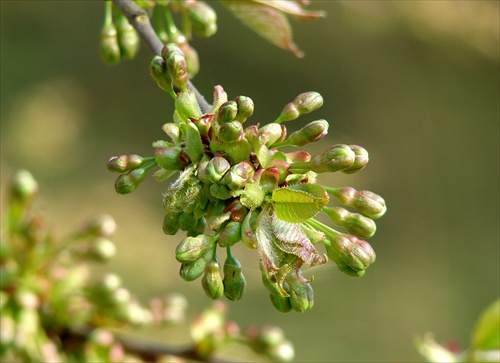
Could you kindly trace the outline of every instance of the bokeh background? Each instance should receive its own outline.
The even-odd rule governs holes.
[[[379,231],[370,241],[377,253],[377,262],[361,280],[344,276],[332,266],[309,272],[314,275],[315,307],[305,314],[282,314],[275,312],[261,283],[255,252],[237,250],[251,287],[242,301],[230,304],[230,317],[244,326],[250,324],[273,324],[281,326],[296,346],[298,362],[412,362],[421,360],[413,345],[413,338],[430,330],[440,342],[455,340],[464,348],[468,346],[469,334],[479,312],[499,295],[499,3],[495,1],[317,1],[311,7],[328,11],[327,19],[304,23],[292,21],[296,41],[307,57],[300,59],[272,46],[244,26],[217,2],[210,2],[218,12],[220,31],[211,39],[194,39],[201,58],[201,72],[193,81],[210,101],[213,85],[222,84],[231,98],[240,94],[250,96],[257,106],[252,123],[273,121],[284,105],[301,92],[315,90],[324,96],[325,106],[289,125],[293,130],[318,117],[331,121],[329,137],[308,150],[315,153],[333,143],[361,144],[370,151],[371,161],[363,172],[350,176],[322,175],[323,183],[371,190],[385,197],[389,211],[378,223]],[[37,207],[45,213],[56,235],[63,236],[88,217],[103,212],[113,215],[119,226],[115,239],[119,255],[102,270],[119,272],[141,300],[179,290],[190,299],[190,316],[209,304],[198,282],[186,283],[179,278],[173,252],[182,236],[168,237],[162,234],[161,192],[167,187],[148,178],[134,194],[120,197],[113,190],[114,177],[104,167],[110,155],[129,153],[152,155],[151,142],[165,137],[160,126],[171,119],[173,101],[149,77],[150,56],[143,46],[138,59],[109,68],[99,60],[98,45],[104,6],[103,1],[1,1],[1,183],[3,197],[7,178],[18,168],[29,168],[41,184],[42,196]],[[180,341],[188,339],[187,331],[174,337]]]

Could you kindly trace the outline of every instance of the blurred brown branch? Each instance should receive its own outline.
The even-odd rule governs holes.
[[[173,356],[190,361],[216,363],[227,363],[228,361],[218,357],[214,357],[204,358],[199,355],[194,347],[187,346],[181,347],[158,343],[130,337],[118,333],[114,333],[115,338],[122,346],[125,352],[138,356],[146,362],[155,362],[159,361],[165,356]],[[78,327],[65,332],[64,337],[64,341],[73,341],[82,339],[87,340],[93,331],[93,329],[89,327]]]

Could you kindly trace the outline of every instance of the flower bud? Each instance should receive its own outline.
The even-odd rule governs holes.
[[[199,71],[200,66],[198,53],[194,48],[190,46],[185,36],[179,34],[180,36],[172,39],[178,46],[182,52],[186,60],[188,75],[191,80]]]
[[[249,176],[247,167],[242,163],[237,164],[232,166],[228,173],[227,172],[222,180],[222,184],[227,185],[229,189],[233,190],[242,189],[246,184]]]
[[[212,196],[216,198],[221,200],[225,200],[229,199],[233,197],[231,191],[228,186],[221,184],[212,184],[210,187],[210,192]]]
[[[162,126],[162,130],[170,137],[171,141],[175,144],[179,144],[181,141],[180,129],[178,125],[174,123],[166,123]]]
[[[115,189],[118,194],[127,194],[133,192],[137,188],[139,184],[143,182],[146,176],[148,169],[144,168],[138,168],[132,170],[125,174],[121,174],[115,181]]]
[[[296,274],[293,272],[287,275],[286,281],[289,287],[290,301],[292,307],[295,311],[302,312],[306,311],[312,308],[314,303],[314,297],[313,290],[310,284],[301,274],[299,269]]]
[[[191,2],[179,3],[186,8],[193,30],[198,36],[203,37],[210,37],[216,33],[217,29],[217,19],[216,12],[206,3],[202,1],[195,1]]]
[[[187,208],[185,212],[181,212],[178,217],[178,223],[179,227],[181,230],[186,231],[193,228],[197,225],[198,221],[198,218],[195,218],[192,208],[195,208],[190,206],[191,207]]]
[[[116,28],[112,21],[108,21],[103,27],[101,31],[100,50],[101,56],[105,63],[112,65],[116,64],[120,61],[120,57],[121,53],[118,41],[118,36]]]
[[[203,274],[208,261],[211,257],[212,251],[208,251],[206,255],[201,257],[193,262],[182,263],[179,273],[182,279],[189,281],[193,281],[198,278]]]
[[[242,124],[238,121],[232,121],[222,125],[219,130],[219,137],[220,141],[225,142],[223,143],[237,141],[243,134],[243,128]]]
[[[369,160],[369,155],[367,151],[367,150],[360,146],[356,145],[350,145],[350,148],[354,151],[355,155],[355,160],[352,166],[346,169],[342,170],[343,173],[350,174],[354,173],[363,169],[367,164]]]
[[[210,156],[204,155],[203,156],[199,163],[197,171],[197,176],[198,178],[202,183],[209,184],[211,183],[209,178],[209,174],[207,168],[208,165],[211,160]]]
[[[293,360],[295,355],[293,344],[288,340],[284,340],[278,344],[273,346],[268,350],[267,355],[271,360],[279,362],[289,362]]]
[[[117,172],[122,173],[138,167],[143,164],[144,160],[141,156],[133,154],[129,155],[112,156],[109,160],[107,166],[108,171],[113,172]]]
[[[202,257],[209,251],[213,249],[217,240],[212,236],[202,234],[195,237],[185,237],[179,244],[176,249],[175,256],[176,260],[182,263],[194,262]]]
[[[267,169],[266,169],[262,172],[259,183],[260,186],[264,192],[265,193],[270,193],[274,190],[278,188],[279,180],[280,180],[280,176],[278,168],[274,167],[271,168]]]
[[[293,103],[301,115],[309,113],[319,108],[323,105],[323,98],[319,93],[315,92],[307,92],[299,95],[294,99]]]
[[[325,244],[327,256],[336,263],[339,269],[343,272],[352,276],[362,276],[364,272],[375,260],[375,253],[370,245],[366,241],[358,239],[356,236],[348,234],[339,234],[330,240],[330,244]]]
[[[250,209],[244,219],[242,223],[241,232],[241,239],[246,248],[253,249],[257,249],[258,244],[257,240],[256,235],[257,222],[259,214],[256,209]]]
[[[230,221],[224,228],[219,236],[218,243],[220,247],[230,247],[232,246],[241,240],[241,222]]]
[[[340,144],[336,144],[324,152],[313,156],[309,164],[309,169],[314,172],[319,173],[330,172],[334,172],[346,169],[352,166],[354,162],[355,158],[355,154],[348,145]]]
[[[161,55],[164,60],[167,60],[171,53],[178,53],[182,55],[184,54],[177,44],[176,44],[172,42],[166,44],[165,44],[161,51]]]
[[[112,304],[113,302],[115,291],[122,287],[122,279],[117,275],[113,273],[107,273],[98,281],[91,285],[89,289],[89,296],[92,301],[99,301],[99,303],[106,305]]]
[[[293,308],[291,302],[290,297],[286,297],[279,295],[274,294],[270,294],[270,298],[273,305],[276,310],[283,313],[287,313],[291,311]]]
[[[109,215],[105,214],[101,214],[93,217],[81,228],[76,237],[106,237],[108,238],[112,236],[116,230],[116,223],[114,219]]]
[[[299,95],[295,98],[293,102],[287,104],[276,121],[273,122],[280,123],[285,121],[289,121],[293,120],[297,118],[301,115],[309,113],[319,108],[323,105],[323,98],[319,93],[315,92],[307,92]]]
[[[117,22],[118,43],[120,48],[121,54],[122,59],[133,59],[137,54],[139,50],[140,44],[140,40],[139,36],[137,32],[134,28],[129,22],[125,16],[121,15],[118,19]]]
[[[214,154],[222,153],[226,153],[226,148],[228,144],[223,142],[216,137],[216,138],[211,138],[209,148],[210,146],[210,151]]]
[[[286,158],[288,163],[306,162],[310,162],[311,156],[308,152],[304,151],[297,151],[295,152],[285,153]]]
[[[284,108],[279,116],[274,122],[277,123],[294,120],[297,119],[300,115],[300,113],[297,108],[293,103],[288,103]]]
[[[274,361],[290,361],[293,357],[293,347],[291,347],[291,343],[286,340],[285,339],[283,331],[279,327],[271,326],[266,326],[258,328],[254,326],[250,326],[245,332],[245,335],[249,342],[250,347],[257,353],[264,354]],[[288,344],[288,348],[284,346]]]
[[[224,287],[221,276],[219,262],[218,264],[217,258],[211,260],[207,263],[205,267],[205,271],[204,275],[202,279],[202,285],[204,290],[208,297],[215,300],[221,298],[224,292]]]
[[[276,168],[278,172],[279,176],[278,184],[282,184],[285,180],[289,173],[290,165],[289,163],[283,160],[277,159],[275,159],[270,161],[270,162],[266,164],[266,168],[268,169],[272,168]]]
[[[152,60],[150,64],[150,74],[155,81],[158,86],[165,91],[166,91],[174,98],[176,97],[173,89],[172,82],[170,75],[167,70],[166,62],[162,57],[157,55]]]
[[[121,277],[113,273],[108,273],[103,276],[99,286],[103,289],[107,291],[111,292],[117,289],[122,286],[122,281]]]
[[[206,115],[202,115],[199,119],[193,119],[192,121],[196,126],[201,136],[208,135],[208,134],[211,129],[214,116],[213,114],[204,114]]]
[[[245,291],[246,287],[246,282],[245,278],[242,273],[241,269],[241,265],[239,261],[234,257],[230,251],[229,251],[226,259],[224,265],[224,277],[223,281],[224,289],[224,294],[229,300],[234,301],[241,299]]]
[[[206,170],[207,175],[208,173],[208,178],[211,183],[215,183],[219,182],[223,178],[225,174],[231,167],[228,161],[224,158],[220,156],[216,156],[211,159],[207,165]]]
[[[191,89],[189,91],[178,93],[175,100],[175,108],[177,113],[183,122],[187,122],[193,119],[199,119],[201,116],[201,111],[198,103],[197,102],[195,93]]]
[[[371,237],[375,234],[376,230],[376,225],[373,220],[362,215],[357,213],[352,213],[345,209],[340,207],[336,207],[332,208],[324,207],[323,210],[329,217],[332,222],[336,225],[344,228],[350,233],[362,238],[367,238]]]
[[[297,147],[301,147],[310,143],[315,142],[323,138],[327,133],[329,126],[328,122],[325,120],[318,120],[310,123],[305,126],[299,130],[294,132],[283,142],[272,145],[272,147],[291,146]]]
[[[174,235],[178,232],[179,228],[178,222],[177,219],[177,215],[173,216],[169,214],[166,214],[163,221],[163,232],[167,235]]]
[[[224,210],[224,212],[230,212],[230,219],[236,222],[242,222],[246,216],[248,212],[248,208],[243,205],[240,200],[240,199],[237,198],[232,201]]]
[[[39,188],[38,184],[31,173],[29,171],[21,169],[14,174],[11,178],[9,188],[9,194],[10,202],[22,204],[27,204],[31,202],[37,193]]]
[[[178,52],[170,52],[168,56],[165,60],[168,72],[174,84],[180,88],[182,92],[187,92],[187,84],[189,77],[187,69],[187,65],[186,60],[183,54]]]
[[[234,101],[227,101],[222,104],[219,108],[216,115],[216,119],[219,124],[222,125],[226,123],[230,122],[234,120],[237,114],[238,108],[237,103]]]
[[[364,215],[370,218],[375,219],[379,218],[384,215],[387,209],[384,199],[378,195],[372,192],[363,190],[362,191],[358,191],[351,187],[337,188],[332,188],[326,187],[327,192],[335,196],[342,205],[355,208]]]
[[[270,147],[272,145],[277,141],[281,139],[283,130],[282,129],[281,125],[280,125],[276,123],[269,123],[259,129],[258,133],[259,137],[263,137],[267,140],[266,145],[266,146]]]
[[[253,100],[249,97],[243,96],[238,96],[233,100],[236,102],[238,110],[236,115],[235,120],[240,121],[242,124],[253,114],[254,110],[254,104]]]
[[[107,238],[103,237],[98,237],[86,244],[84,249],[80,251],[77,251],[77,256],[86,260],[98,262],[106,262],[116,255],[116,247],[114,243]]]
[[[196,236],[203,233],[205,230],[207,224],[206,223],[206,219],[201,217],[196,221],[196,223],[195,224],[186,229],[188,237],[189,236]]]
[[[173,293],[166,296],[162,299],[162,306],[163,310],[161,316],[162,314],[162,321],[168,324],[180,323],[184,320],[188,303],[187,299],[182,295],[177,293]]]
[[[181,152],[182,152],[182,148],[178,146],[172,147],[156,147],[154,155],[156,163],[161,167],[168,170],[180,170],[188,164],[182,162],[180,158]]]
[[[125,319],[129,324],[136,325],[145,325],[151,323],[153,319],[151,312],[147,309],[140,305],[138,301],[132,300],[130,303],[123,307],[122,311]]]
[[[216,114],[219,109],[221,105],[228,101],[228,96],[222,86],[218,85],[214,87],[213,100],[214,100],[210,112]]]

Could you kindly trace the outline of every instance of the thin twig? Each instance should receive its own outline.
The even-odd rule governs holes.
[[[149,51],[154,55],[161,55],[161,51],[164,45],[151,25],[148,15],[145,10],[141,8],[131,0],[112,0],[112,1],[128,19],[130,23],[136,30]],[[211,105],[206,101],[204,97],[196,88],[191,81],[188,81],[189,88],[193,90],[202,112],[207,112],[211,109]]]

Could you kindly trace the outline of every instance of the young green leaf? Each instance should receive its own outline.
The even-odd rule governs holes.
[[[475,349],[482,350],[496,350],[500,349],[500,299],[498,299],[484,310],[477,322],[472,335],[472,343]]]
[[[261,3],[251,2],[246,2],[234,0],[224,0],[222,2],[234,15],[260,35],[273,44],[281,48],[291,51],[297,57],[303,57],[303,53],[298,48],[292,41],[292,30],[287,18],[282,12],[274,8]]]
[[[288,187],[277,189],[273,191],[272,199],[277,217],[285,222],[296,223],[302,222],[313,217],[328,203],[329,199],[327,194],[321,186],[313,184],[299,184]]]
[[[276,246],[284,252],[290,254],[292,254],[298,257],[309,266],[326,263],[326,260],[321,256],[320,256],[303,230],[301,224],[297,223],[291,223],[283,221],[277,218],[275,214],[271,215],[272,222],[273,233],[276,238],[274,242]]]
[[[189,157],[193,163],[198,163],[201,159],[203,155],[203,146],[200,134],[197,127],[195,126],[193,122],[189,122],[181,124],[181,129],[183,134],[185,138],[186,144],[185,150]]]

